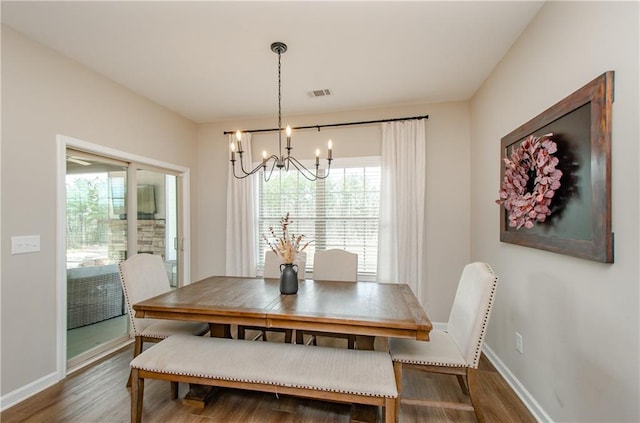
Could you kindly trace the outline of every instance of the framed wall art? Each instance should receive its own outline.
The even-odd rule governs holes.
[[[611,231],[611,126],[614,78],[614,71],[608,71],[502,138],[501,143],[501,188],[497,202],[500,206],[500,241],[608,263],[613,263],[613,235]]]

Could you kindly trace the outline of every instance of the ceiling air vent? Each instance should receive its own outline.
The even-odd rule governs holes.
[[[320,90],[314,90],[310,92],[311,96],[314,97],[328,96],[331,95],[331,91],[328,89],[322,89]]]

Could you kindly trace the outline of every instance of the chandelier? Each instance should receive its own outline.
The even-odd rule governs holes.
[[[264,180],[269,181],[275,168],[287,171],[292,167],[296,169],[307,179],[311,181],[328,178],[332,159],[332,141],[328,140],[327,168],[326,173],[320,175],[320,150],[316,149],[315,164],[315,171],[310,170],[294,157],[291,154],[291,135],[292,129],[288,124],[285,130],[286,138],[286,154],[283,154],[282,141],[281,90],[281,55],[287,51],[287,45],[281,42],[275,42],[271,44],[271,50],[278,55],[278,126],[276,130],[278,131],[278,153],[267,157],[267,152],[263,150],[262,161],[255,168],[249,171],[245,170],[242,158],[243,154],[242,143],[242,132],[238,130],[236,133],[236,140],[230,144],[231,152],[231,161],[233,174],[235,178],[242,179],[263,170]],[[240,174],[236,174],[235,161],[236,163],[236,152],[239,156],[240,168]]]

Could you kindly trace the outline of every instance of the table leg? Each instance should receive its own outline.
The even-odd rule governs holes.
[[[210,335],[211,337],[226,338],[231,338],[231,325],[229,324],[209,323]]]
[[[190,384],[190,389],[181,402],[185,405],[192,406],[200,408],[204,408],[218,390],[217,388],[202,385]],[[231,338],[231,328],[229,324],[225,324],[209,323],[210,337]]]
[[[373,336],[356,335],[356,349],[363,350],[374,350],[374,345],[375,337]]]

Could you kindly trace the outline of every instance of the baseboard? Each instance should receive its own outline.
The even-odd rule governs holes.
[[[553,421],[549,415],[545,411],[535,399],[512,373],[508,368],[488,346],[485,342],[483,349],[483,353],[505,380],[523,402],[526,407],[538,422],[552,423]]]
[[[48,375],[15,390],[1,397],[0,398],[0,411],[3,411],[36,394],[50,387],[59,381],[57,372],[53,372]]]
[[[58,379],[58,373],[54,372],[35,381],[17,389],[1,397],[0,398],[0,411],[7,409],[52,386],[63,379]],[[85,361],[76,367],[67,369],[67,373],[65,377],[69,377],[74,373],[79,371],[102,360],[107,357],[116,353],[132,344],[133,340],[131,339],[127,341],[100,353],[90,359]]]

